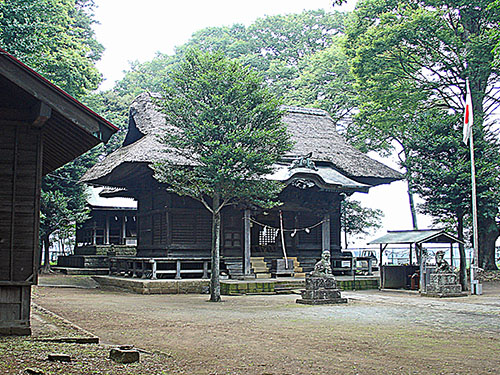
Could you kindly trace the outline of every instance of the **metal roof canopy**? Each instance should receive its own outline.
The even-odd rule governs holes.
[[[455,243],[464,244],[464,242],[454,236],[450,235],[443,229],[428,229],[424,230],[410,230],[388,231],[386,235],[369,242],[368,244],[411,244],[434,243]]]

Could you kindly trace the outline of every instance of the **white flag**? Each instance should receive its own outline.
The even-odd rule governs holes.
[[[463,137],[463,143],[467,144],[471,134],[473,122],[473,111],[471,94],[468,77],[466,80],[466,99],[464,116]]]

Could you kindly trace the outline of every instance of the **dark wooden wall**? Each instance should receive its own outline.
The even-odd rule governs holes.
[[[25,125],[5,125],[0,121],[1,136],[0,141],[0,334],[30,334],[30,286],[36,283],[37,278],[39,211],[42,140],[40,130],[34,127]]]
[[[176,257],[209,257],[211,246],[211,213],[199,202],[190,198],[167,193],[161,186],[152,184],[148,187],[136,190],[135,198],[138,202],[138,243],[137,256]],[[322,225],[316,225],[323,220],[326,214],[330,214],[330,247],[333,252],[340,252],[340,195],[336,193],[314,195],[322,210],[300,206],[301,196],[285,196],[292,204],[295,199],[295,204],[284,205],[283,216],[285,228],[301,228],[314,226],[309,233],[302,231],[292,238],[290,232],[286,232],[285,238],[288,255],[318,258],[322,250]],[[222,212],[221,229],[222,257],[243,257],[244,237],[243,208],[226,207]],[[252,255],[256,256],[283,257],[280,236],[269,246],[259,246],[259,234],[262,230],[261,226],[254,224],[251,230]],[[251,213],[258,221],[275,228],[279,227],[279,210],[273,209],[268,215]]]
[[[36,283],[36,257],[38,245],[39,205],[41,173],[41,137],[40,130],[33,127],[20,125],[14,126],[0,126],[2,133],[0,140],[0,283],[4,285],[27,285]]]

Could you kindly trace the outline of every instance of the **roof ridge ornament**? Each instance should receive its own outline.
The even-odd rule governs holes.
[[[312,152],[309,153],[298,157],[297,159],[293,160],[291,166],[287,169],[291,170],[297,168],[304,168],[311,169],[315,171],[319,170],[318,169],[315,164],[311,159],[312,155]]]

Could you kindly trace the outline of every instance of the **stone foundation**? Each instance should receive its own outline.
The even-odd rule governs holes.
[[[318,305],[321,304],[332,304],[347,303],[347,299],[341,297],[341,293],[337,286],[336,280],[332,277],[322,277],[306,276],[306,290],[301,291],[301,299],[297,299],[296,302],[302,304]]]
[[[430,280],[425,293],[422,293],[422,295],[432,297],[456,297],[466,295],[465,293],[462,293],[461,285],[458,282],[458,276],[454,273],[432,273],[430,276]]]

